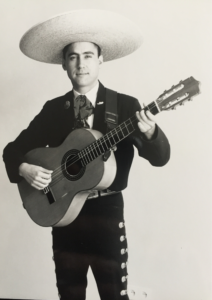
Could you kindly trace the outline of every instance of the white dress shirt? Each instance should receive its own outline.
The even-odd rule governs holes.
[[[92,104],[94,108],[96,104],[97,94],[99,87],[99,82],[97,82],[97,83],[90,91],[85,94],[85,95],[90,102],[92,103]],[[93,126],[93,124],[94,114],[93,114],[89,116],[87,120],[86,120],[91,129]],[[73,89],[74,95],[74,101],[80,94],[81,96],[81,94],[74,90]]]

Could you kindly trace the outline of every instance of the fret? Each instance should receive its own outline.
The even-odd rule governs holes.
[[[111,131],[111,137],[113,140],[113,147],[116,143],[116,142],[113,134]]]
[[[132,127],[131,132],[133,132],[135,130],[132,122],[130,118],[129,120],[130,124],[128,126],[132,125],[130,126]]]
[[[113,144],[111,142],[111,138],[108,134],[108,136],[109,140],[108,138],[110,145],[110,147],[113,147]]]
[[[86,150],[84,149],[83,148],[82,153],[84,158],[86,162],[87,165],[89,162],[86,155]]]
[[[108,133],[108,137],[110,142],[110,149],[112,149],[117,143],[114,138],[114,131],[115,130],[111,131]]]
[[[120,129],[123,136],[125,135],[123,134],[121,126],[120,125]]]
[[[122,133],[121,127],[120,125],[119,129],[120,128],[119,134],[118,135],[121,141],[124,137],[123,132]]]
[[[80,157],[84,165],[86,165],[92,161],[97,157],[103,154],[108,150],[112,148],[118,143],[126,137],[130,135],[135,129],[134,125],[137,120],[136,116],[133,116],[126,121],[121,124],[120,125],[109,132],[104,136],[103,136],[84,149],[80,151]]]
[[[100,140],[101,146],[103,150],[102,152],[103,154],[106,150],[107,152],[107,146],[105,150],[104,146],[106,146],[105,143],[104,138],[103,136]]]
[[[128,131],[125,123],[123,124],[124,128],[123,126],[122,131],[125,137],[128,136]]]
[[[106,138],[105,143],[107,147],[107,149],[109,149],[113,146],[110,141],[110,138],[107,134],[107,140]]]
[[[157,104],[153,101],[154,102],[152,102],[144,108],[146,109],[144,110],[150,110],[150,112],[154,115],[156,115],[159,111],[160,113],[160,111]]]
[[[115,134],[113,135],[114,137],[115,142],[118,143],[120,141],[117,130],[115,128],[114,132],[115,130]]]
[[[100,156],[103,152],[104,153],[105,150],[104,149],[102,145],[101,138],[97,141],[100,151]]]
[[[99,155],[97,150],[96,147],[96,142],[95,145],[93,148],[93,149],[95,152],[95,158],[99,156],[97,155]],[[98,146],[98,145],[97,144],[97,146]]]
[[[95,158],[96,158],[92,149],[90,149],[90,154],[92,158],[93,161]]]
[[[96,152],[97,150],[97,154],[98,156],[102,154],[101,150],[99,146],[99,141],[98,139],[95,143],[94,141]]]
[[[128,129],[128,127],[125,121],[124,125],[125,123],[125,127],[129,136],[130,133]]]
[[[128,135],[130,135],[134,130],[134,128],[130,122],[129,125],[128,123],[126,127],[128,131]]]
[[[96,144],[98,148],[95,149],[99,150],[97,152],[99,156],[100,154],[101,156],[102,152],[99,146],[99,141],[98,141],[94,144]]]
[[[93,159],[92,155],[91,154],[90,147],[85,148],[87,149],[87,156],[88,156],[90,161],[94,160]]]
[[[103,146],[105,147],[104,152],[105,152],[110,148],[110,144],[108,142],[107,136],[106,134],[103,138],[104,141]]]
[[[89,147],[86,148],[87,152],[87,156],[90,161],[89,162],[93,160],[88,148]]]

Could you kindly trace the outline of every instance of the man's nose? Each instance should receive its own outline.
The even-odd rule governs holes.
[[[84,61],[82,57],[79,57],[77,63],[78,63],[77,67],[79,68],[83,68],[84,66]]]

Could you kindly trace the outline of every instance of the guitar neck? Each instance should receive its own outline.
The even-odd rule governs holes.
[[[120,125],[113,129],[105,135],[91,144],[87,147],[82,150],[78,153],[78,158],[82,160],[83,165],[86,165],[92,161],[99,156],[103,154],[111,149],[131,134],[136,130],[138,121],[136,115],[134,115],[124,122],[120,124]],[[160,112],[157,105],[155,101],[154,101],[144,108],[144,110],[150,110],[151,113],[155,115]]]

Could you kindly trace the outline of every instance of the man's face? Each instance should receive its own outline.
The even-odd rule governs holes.
[[[63,69],[66,70],[74,88],[76,91],[85,93],[94,87],[98,80],[99,68],[103,61],[101,54],[98,58],[98,50],[96,45],[92,43],[88,42],[77,42],[71,44],[68,48],[66,52],[65,57],[63,60]]]

